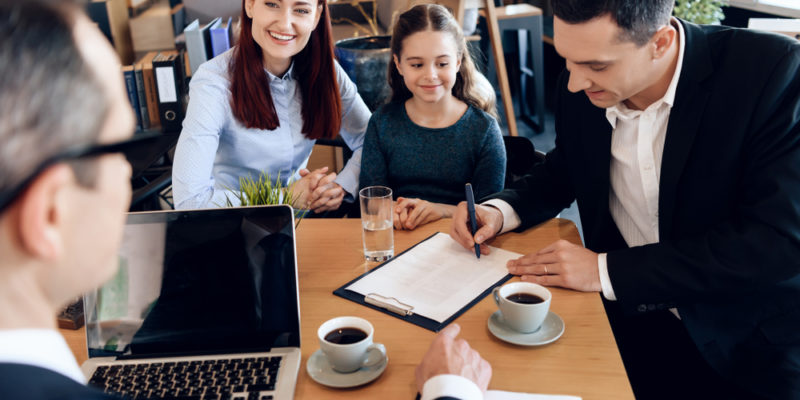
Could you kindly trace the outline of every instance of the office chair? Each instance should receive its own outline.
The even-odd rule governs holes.
[[[530,171],[535,165],[544,161],[546,155],[542,152],[536,151],[534,145],[528,138],[517,136],[505,136],[503,137],[507,158],[507,164],[505,178],[505,187],[508,188],[515,180],[520,178]]]

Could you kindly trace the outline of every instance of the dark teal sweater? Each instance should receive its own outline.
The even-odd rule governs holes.
[[[422,127],[411,121],[406,112],[403,101],[384,105],[373,113],[368,125],[362,152],[359,187],[378,185],[391,187],[395,200],[398,196],[417,198],[439,203],[452,204],[465,200],[464,184],[472,183],[476,200],[503,189],[506,164],[506,154],[498,123],[493,117],[479,109],[470,106],[462,117],[451,127],[435,129]]]

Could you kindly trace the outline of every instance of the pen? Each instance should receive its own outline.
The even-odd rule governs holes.
[[[477,230],[477,225],[475,209],[475,202],[471,184],[467,183],[465,186],[465,190],[467,202],[468,214],[470,221],[470,230],[472,235],[474,236]],[[476,243],[474,245],[476,257],[480,260],[480,245]]]

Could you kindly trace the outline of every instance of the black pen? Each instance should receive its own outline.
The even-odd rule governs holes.
[[[467,202],[468,214],[470,221],[470,231],[474,238],[474,236],[477,230],[477,225],[475,209],[475,202],[471,184],[467,183],[465,186],[465,191]],[[476,243],[474,245],[476,257],[480,260],[480,245]]]

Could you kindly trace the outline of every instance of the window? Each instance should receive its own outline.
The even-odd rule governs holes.
[[[730,6],[738,7],[761,12],[782,16],[796,18],[800,18],[800,1],[796,0],[729,0]]]

